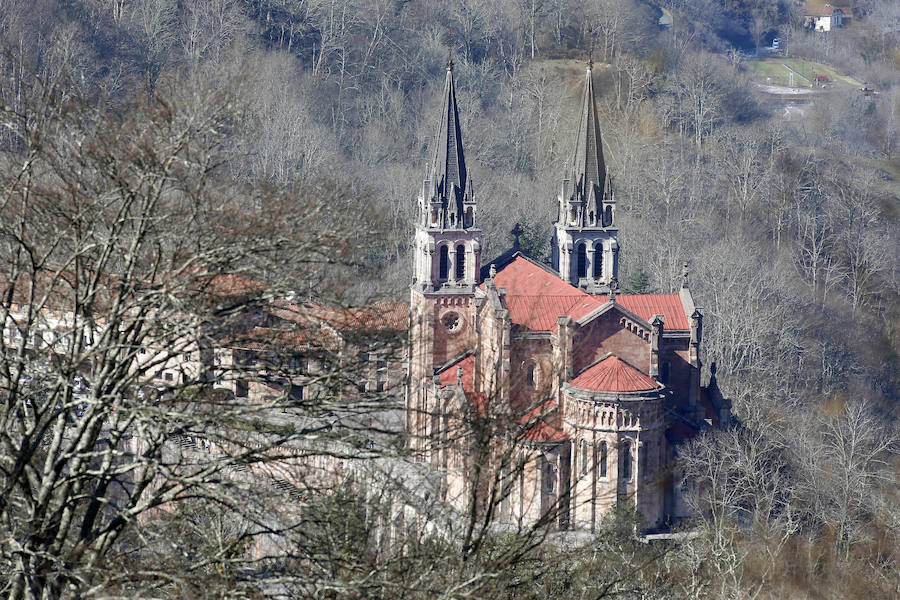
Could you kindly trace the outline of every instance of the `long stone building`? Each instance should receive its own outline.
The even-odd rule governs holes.
[[[615,195],[604,158],[590,63],[586,70],[581,112],[572,157],[562,177],[551,249],[552,265],[540,264],[515,246],[492,261],[482,263],[478,208],[464,153],[454,85],[453,64],[449,62],[432,164],[418,200],[413,244],[414,270],[411,288],[407,426],[413,451],[443,474],[445,496],[463,506],[496,510],[504,521],[522,523],[551,522],[561,528],[593,529],[610,508],[631,501],[651,528],[687,514],[680,495],[683,484],[672,471],[678,444],[706,427],[729,420],[729,406],[714,386],[701,387],[702,314],[694,304],[685,273],[681,290],[674,294],[624,294],[617,291],[619,245]]]

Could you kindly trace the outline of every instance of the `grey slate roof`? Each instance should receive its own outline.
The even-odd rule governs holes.
[[[568,185],[563,194],[573,201],[584,202],[585,209],[582,213],[583,225],[588,227],[594,224],[588,222],[590,213],[599,216],[604,198],[611,195],[611,188],[608,180],[602,146],[602,142],[595,100],[592,77],[592,68],[589,64],[586,73],[581,114],[579,122]]]
[[[455,215],[458,223],[463,211],[462,203],[469,183],[463,150],[462,137],[456,100],[452,66],[450,61],[447,71],[440,125],[435,140],[435,148],[431,177],[435,196],[445,201],[446,216]]]

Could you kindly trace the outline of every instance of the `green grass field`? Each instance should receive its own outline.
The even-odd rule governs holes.
[[[757,81],[765,84],[800,87],[814,87],[812,81],[814,77],[823,75],[829,77],[829,82],[838,87],[862,87],[862,83],[850,77],[838,72],[826,65],[803,59],[778,56],[749,60],[743,63],[746,69],[751,72]],[[795,73],[792,83],[789,74],[792,69]]]

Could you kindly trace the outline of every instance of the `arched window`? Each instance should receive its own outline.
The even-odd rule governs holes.
[[[472,227],[474,223],[474,215],[472,207],[468,207],[465,214],[465,227]]]
[[[586,475],[588,467],[588,444],[586,440],[582,440],[582,475]]]
[[[603,256],[602,245],[598,245],[600,246],[595,246],[594,258],[592,268],[593,273],[592,274],[595,279],[601,278],[602,274],[602,266]]]
[[[465,246],[461,244],[456,247],[455,266],[455,276],[457,280],[462,280],[465,276]]]
[[[440,248],[440,254],[439,279],[443,281],[449,278],[449,249],[447,245],[442,245]]]
[[[600,444],[600,454],[599,463],[600,477],[604,478],[607,477],[607,444],[605,441]]]
[[[579,279],[587,277],[587,258],[586,245],[583,243],[578,245],[577,250],[577,276]]]
[[[621,445],[622,457],[622,478],[629,481],[632,477],[632,454],[630,442],[626,441]]]
[[[436,207],[433,207],[431,211],[431,215],[430,222],[431,226],[436,226],[438,221],[438,212]]]
[[[536,366],[534,363],[530,363],[527,367],[526,372],[526,381],[527,385],[530,389],[534,389],[536,386]]]
[[[594,218],[594,213],[595,212],[591,211],[589,213],[589,224],[592,225],[593,225],[595,221]]]
[[[608,205],[605,207],[604,218],[604,226],[607,227],[612,225],[612,207]]]

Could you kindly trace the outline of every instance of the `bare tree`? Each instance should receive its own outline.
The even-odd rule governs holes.
[[[289,396],[292,380],[307,371],[288,361],[294,351],[277,334],[238,342],[273,296],[286,293],[299,281],[333,270],[356,253],[339,214],[329,212],[340,199],[322,187],[305,195],[237,185],[226,175],[247,110],[239,79],[226,85],[204,86],[181,80],[161,82],[150,101],[134,100],[116,109],[93,98],[65,94],[64,80],[45,87],[35,81],[23,111],[3,110],[4,127],[16,133],[16,143],[2,149],[2,322],[0,377],[3,401],[0,464],[3,592],[11,598],[46,598],[88,594],[112,587],[138,586],[154,573],[170,581],[186,573],[110,569],[111,559],[125,547],[132,555],[140,551],[141,522],[190,498],[241,512],[253,487],[236,475],[251,467],[297,454],[284,445],[294,438],[324,432],[329,425],[317,419],[328,409],[314,396],[299,405]],[[313,376],[324,397],[338,398],[347,380],[324,342],[318,360],[332,365]],[[232,394],[216,393],[212,385],[281,380],[283,393],[234,401]],[[269,359],[225,364],[214,360],[220,348],[254,342]],[[303,426],[270,424],[270,415],[292,405],[307,415]],[[251,513],[257,535],[272,530]]]

